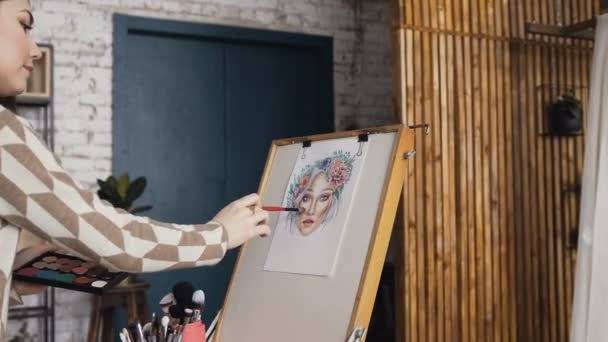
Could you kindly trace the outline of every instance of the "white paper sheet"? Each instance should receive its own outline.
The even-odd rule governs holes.
[[[348,224],[352,196],[356,195],[356,191],[360,176],[360,170],[366,156],[367,144],[358,142],[358,137],[347,138],[315,142],[309,147],[301,150],[287,187],[282,206],[302,208],[302,213],[294,213],[282,212],[273,233],[273,238],[263,270],[269,271],[326,276],[331,276],[343,234]]]

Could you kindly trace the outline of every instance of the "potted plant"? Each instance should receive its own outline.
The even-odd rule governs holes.
[[[152,209],[152,206],[148,205],[140,206],[133,208],[134,202],[142,195],[146,188],[147,182],[145,177],[140,177],[131,182],[128,173],[124,173],[118,178],[111,175],[105,180],[97,179],[99,189],[97,193],[100,198],[109,202],[116,208],[121,208],[133,214],[141,213]]]
[[[568,90],[555,101],[548,106],[549,125],[550,130],[553,135],[562,136],[575,134],[581,130],[583,126],[583,111],[581,101],[577,99],[572,90]]]
[[[120,208],[132,214],[138,214],[152,209],[152,206],[146,205],[134,207],[134,203],[143,193],[147,185],[147,181],[145,177],[140,177],[132,181],[130,179],[128,173],[124,173],[118,178],[111,175],[104,180],[97,179],[97,183],[99,186],[97,193],[100,198],[109,202],[116,208]],[[123,286],[138,282],[135,275],[131,275],[119,284]]]

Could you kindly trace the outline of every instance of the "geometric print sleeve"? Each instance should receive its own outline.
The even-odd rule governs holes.
[[[19,238],[20,229],[8,223],[7,221],[0,219],[0,248],[2,251],[2,258],[0,258],[0,337],[0,341],[5,341],[6,322],[9,303],[12,296],[11,283],[12,272],[11,272]]]
[[[80,256],[100,263],[114,270],[136,273],[202,266],[215,264],[223,258],[227,250],[228,238],[224,227],[217,223],[188,225],[164,223],[145,217],[133,215],[121,209],[114,208],[109,202],[100,200],[95,192],[83,189],[61,166],[54,155],[46,146],[26,120],[0,107],[0,218],[13,224]]]

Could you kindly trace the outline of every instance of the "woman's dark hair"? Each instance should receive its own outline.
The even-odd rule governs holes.
[[[16,113],[17,111],[16,105],[16,101],[15,97],[0,97],[0,105],[5,107],[7,109]],[[2,0],[0,0],[0,1],[4,1]]]

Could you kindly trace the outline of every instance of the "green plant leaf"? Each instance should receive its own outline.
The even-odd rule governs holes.
[[[125,202],[132,203],[138,198],[142,195],[147,185],[147,181],[145,177],[139,177],[130,184],[128,188],[126,193]]]
[[[124,199],[126,196],[127,190],[130,184],[129,177],[127,173],[124,173],[120,178],[118,182],[117,191],[121,198]]]
[[[97,183],[100,188],[101,188],[107,185],[107,182],[103,180],[99,179],[97,179]]]
[[[130,211],[131,214],[135,214],[147,211],[152,209],[153,207],[149,205],[143,205],[145,206],[140,206],[135,208]]]
[[[106,181],[108,184],[115,188],[118,186],[118,180],[112,175],[108,177]]]
[[[116,189],[109,184],[105,182],[98,182],[100,188],[98,192],[97,191],[98,195],[101,199],[109,201],[114,207],[118,207],[121,204],[122,200]]]
[[[112,175],[108,176],[106,180],[97,179],[97,183],[100,189],[97,192],[99,198],[108,202],[113,206],[130,212],[134,201],[142,195],[147,185],[147,181],[144,176],[136,179],[131,183],[128,173],[124,173],[118,178]],[[132,210],[139,212],[150,210],[152,206],[141,206]]]

